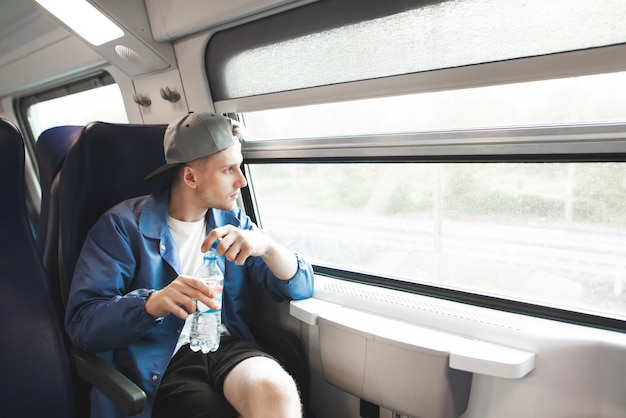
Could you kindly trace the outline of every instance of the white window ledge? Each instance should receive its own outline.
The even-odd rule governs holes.
[[[419,352],[438,353],[449,356],[449,367],[453,369],[510,379],[523,378],[535,368],[535,354],[517,349],[448,333],[433,329],[344,307],[337,304],[313,298],[303,300],[292,301],[290,307],[291,315],[309,325],[318,325],[318,318],[322,318],[327,323],[331,323],[335,326],[361,334],[369,338],[402,348],[409,348]]]

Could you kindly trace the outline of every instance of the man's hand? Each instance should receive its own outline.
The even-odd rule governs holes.
[[[298,267],[298,262],[294,253],[278,244],[260,231],[243,230],[231,225],[226,225],[221,227],[213,229],[206,237],[201,247],[201,252],[207,252],[216,240],[220,239],[216,249],[217,253],[226,257],[229,261],[234,262],[239,265],[243,265],[248,257],[253,256],[261,256],[265,262],[276,277],[281,280],[289,280],[296,274]]]
[[[220,304],[212,299],[219,295],[201,280],[190,276],[184,276],[179,276],[163,289],[153,292],[148,298],[145,303],[145,308],[146,312],[155,318],[164,317],[171,313],[184,320],[192,313],[196,311],[196,300],[200,301],[212,309],[220,309]]]
[[[207,252],[216,240],[220,239],[217,249],[218,254],[223,255],[230,261],[234,262],[239,265],[243,265],[246,259],[250,256],[264,256],[270,249],[272,241],[261,232],[245,230],[240,229],[231,225],[227,225],[212,230],[205,239],[201,247],[201,252]]]

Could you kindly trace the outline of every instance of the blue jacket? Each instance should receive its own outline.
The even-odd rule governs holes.
[[[150,290],[163,288],[180,274],[181,268],[179,256],[167,223],[167,205],[169,190],[165,189],[150,195],[124,201],[105,213],[91,229],[86,239],[74,272],[66,314],[66,329],[74,345],[97,356],[112,365],[144,389],[148,397],[146,408],[137,417],[150,417],[155,394],[172,355],[184,322],[172,314],[156,321],[144,309],[145,300]],[[231,335],[250,340],[254,339],[248,326],[250,317],[251,285],[269,293],[275,301],[307,298],[313,294],[313,273],[310,264],[298,256],[298,271],[290,281],[277,280],[260,257],[249,257],[241,267],[220,257],[219,262],[225,274],[222,318]],[[229,211],[210,209],[207,214],[207,233],[214,228],[228,224],[253,231],[257,228],[240,208]],[[124,416],[103,393],[94,389],[91,394],[92,418],[111,418]]]

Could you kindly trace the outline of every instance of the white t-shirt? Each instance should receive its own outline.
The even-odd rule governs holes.
[[[203,254],[200,249],[206,233],[206,226],[204,218],[195,222],[186,222],[178,220],[168,216],[168,225],[178,251],[182,267],[182,274],[193,276],[202,263],[203,259]],[[192,315],[189,315],[179,336],[178,342],[174,351],[174,355],[178,351],[180,347],[188,343],[190,338],[190,331]]]

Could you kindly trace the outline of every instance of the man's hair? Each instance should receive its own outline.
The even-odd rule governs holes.
[[[237,137],[238,138],[240,142],[244,142],[246,134],[245,127],[239,122],[235,120],[233,120],[232,124],[232,128],[233,136]]]

